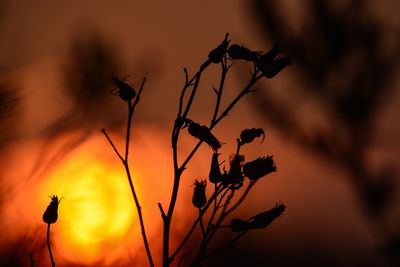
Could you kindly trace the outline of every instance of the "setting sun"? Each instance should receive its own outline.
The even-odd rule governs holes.
[[[104,255],[115,252],[126,239],[131,239],[133,235],[128,233],[135,224],[132,203],[132,197],[127,184],[125,173],[121,167],[111,165],[96,158],[85,150],[81,149],[68,159],[47,178],[49,185],[43,187],[43,195],[49,192],[55,192],[61,199],[59,211],[59,219],[55,228],[57,239],[55,246],[59,254],[71,261],[90,262],[102,260]]]

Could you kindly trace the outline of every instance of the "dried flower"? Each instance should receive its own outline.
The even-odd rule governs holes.
[[[284,68],[289,65],[290,65],[291,61],[290,62],[290,57],[286,56],[280,57],[277,58],[279,50],[275,45],[271,50],[266,53],[258,58],[256,62],[257,66],[263,74],[264,76],[268,78],[272,78],[277,74]]]
[[[42,218],[44,222],[48,224],[52,224],[56,222],[58,218],[58,206],[61,200],[62,199],[58,200],[58,198],[56,195],[52,195],[54,196],[51,196],[51,201],[44,213]]]
[[[238,185],[236,184],[241,184],[243,180],[242,171],[241,172],[242,166],[242,164],[244,160],[244,156],[242,155],[235,154],[231,160],[230,163],[230,169],[228,173],[228,183],[231,184]]]
[[[222,176],[222,174],[219,165],[218,158],[219,154],[215,152],[212,157],[210,171],[209,175],[209,179],[211,183],[216,183],[221,182]]]
[[[224,40],[222,42],[218,47],[214,49],[210,52],[208,56],[210,61],[213,63],[220,63],[222,60],[227,50],[229,44],[229,40],[227,39],[229,35],[228,33],[227,33]]]
[[[238,218],[233,218],[230,223],[230,225],[229,225],[232,230],[232,231],[237,232],[241,232],[246,230],[250,230],[252,226],[248,221],[245,221]]]
[[[193,205],[198,208],[200,208],[204,206],[206,204],[207,200],[205,191],[206,187],[206,180],[199,180],[201,181],[195,180],[194,187],[194,192],[192,200]]]
[[[189,119],[186,119],[185,123],[189,125],[188,130],[189,134],[205,142],[210,146],[211,146],[214,151],[217,151],[221,146],[221,145],[218,139],[212,134],[210,130],[207,126],[201,125]]]
[[[255,160],[246,163],[243,167],[243,174],[251,180],[257,180],[266,175],[272,172],[275,172],[277,169],[272,156],[268,156],[266,157],[260,157]]]
[[[133,99],[136,95],[134,88],[125,82],[115,77],[112,77],[112,80],[117,88],[115,94],[120,96],[121,99],[125,101],[127,101]]]
[[[241,143],[245,144],[246,143],[250,143],[257,137],[263,136],[262,137],[262,142],[263,142],[265,138],[265,134],[263,129],[261,128],[252,128],[250,129],[246,129],[242,131],[240,135]]]
[[[251,222],[254,229],[255,228],[264,228],[277,218],[280,217],[285,210],[286,209],[285,205],[281,203],[277,203],[273,208],[267,211],[263,212],[260,213],[253,217],[253,221]]]
[[[229,57],[233,58],[231,59],[236,59],[248,61],[254,61],[259,57],[259,53],[251,50],[243,46],[237,45],[238,44],[234,44],[229,47],[228,52]]]

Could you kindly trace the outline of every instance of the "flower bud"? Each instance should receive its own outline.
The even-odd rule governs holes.
[[[207,200],[205,191],[206,187],[206,180],[200,180],[202,181],[195,180],[194,188],[194,192],[192,200],[193,205],[198,208],[199,208],[203,207],[206,204]]]
[[[202,141],[207,143],[210,147],[211,146],[214,151],[217,151],[221,146],[221,144],[217,138],[213,135],[208,127],[197,123],[188,119],[187,118],[185,124],[189,124],[188,131],[193,137],[197,138]]]
[[[227,39],[229,34],[226,34],[225,38],[219,46],[211,51],[208,56],[210,61],[213,63],[220,63],[222,60],[227,50],[229,43],[229,42]]]
[[[251,224],[249,222],[242,220],[238,218],[233,218],[230,223],[230,225],[229,225],[232,230],[232,231],[237,232],[241,232],[246,230],[250,230],[251,226]]]
[[[122,100],[127,101],[133,99],[136,95],[134,88],[125,82],[115,77],[112,77],[112,80],[117,88],[117,95],[119,95]]]
[[[48,224],[52,224],[56,222],[58,218],[58,206],[61,200],[61,198],[59,202],[57,195],[53,195],[51,198],[51,202],[50,203],[46,209],[44,213],[42,218],[44,222]]]
[[[266,175],[272,172],[275,172],[277,169],[272,156],[268,156],[266,157],[260,157],[253,161],[247,162],[243,167],[243,174],[251,180],[257,180]]]
[[[263,129],[261,128],[252,128],[250,129],[246,129],[241,132],[240,137],[241,141],[244,145],[246,143],[250,143],[257,137],[263,136],[262,137],[262,142],[263,142],[265,138],[265,134]]]
[[[272,78],[277,74],[284,68],[289,65],[290,65],[291,61],[290,62],[290,57],[286,56],[280,57],[277,58],[279,50],[279,48],[275,46],[271,49],[271,50],[266,53],[258,58],[256,62],[257,67],[258,67],[265,77],[270,78]]]
[[[228,173],[228,183],[231,184],[239,184],[243,181],[242,170],[241,172],[242,166],[242,164],[244,160],[244,156],[242,155],[235,154],[231,160],[230,163],[230,169]]]
[[[248,61],[254,61],[258,58],[259,54],[260,53],[252,51],[247,48],[246,47],[235,44],[234,44],[230,46],[228,50],[228,54],[232,59],[236,59]]]
[[[210,170],[209,177],[210,182],[212,183],[216,183],[221,182],[222,176],[221,171],[219,165],[218,158],[219,154],[215,152],[216,153],[213,153]]]
[[[267,211],[263,212],[260,213],[255,216],[254,217],[252,222],[253,228],[264,228],[277,218],[280,217],[285,210],[286,209],[285,205],[281,203],[277,203],[273,208]]]

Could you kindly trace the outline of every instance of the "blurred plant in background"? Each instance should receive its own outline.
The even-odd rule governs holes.
[[[371,157],[371,153],[376,147],[377,131],[387,104],[395,92],[399,68],[400,41],[398,31],[376,15],[375,8],[383,3],[356,0],[340,1],[326,1],[310,0],[295,4],[296,14],[288,12],[288,6],[281,2],[266,0],[253,0],[249,5],[252,18],[255,18],[261,36],[267,40],[273,40],[287,49],[293,59],[298,80],[296,88],[299,92],[297,96],[292,93],[293,100],[277,96],[263,89],[254,100],[259,114],[274,125],[286,139],[291,140],[298,145],[346,172],[348,181],[354,190],[369,225],[385,250],[398,259],[400,245],[399,228],[395,229],[389,225],[398,225],[400,218],[395,217],[396,192],[398,188],[398,175],[393,162],[384,162],[378,166]],[[309,123],[304,120],[308,115],[299,111],[299,107],[312,104],[316,109],[316,113],[324,117],[324,123],[317,122]],[[390,143],[398,140],[385,140]]]

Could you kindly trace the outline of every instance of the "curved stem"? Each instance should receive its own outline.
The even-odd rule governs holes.
[[[47,226],[48,224],[47,231],[47,243],[50,257],[51,265],[53,267],[55,267],[55,262],[53,256],[51,247],[50,242],[50,225],[48,222]]]

